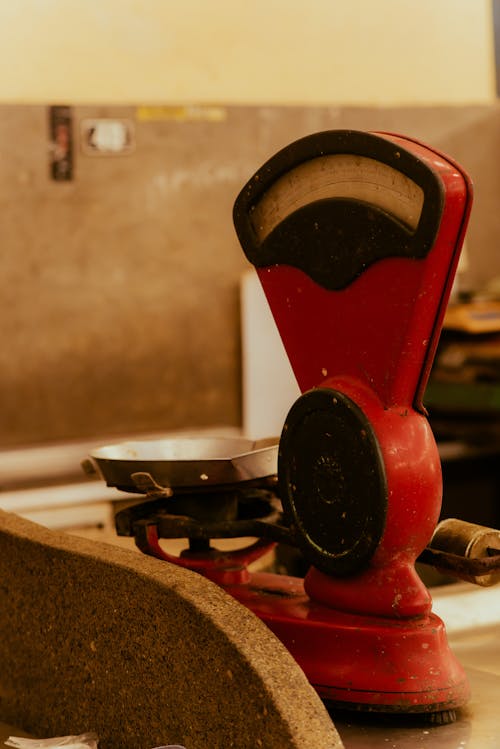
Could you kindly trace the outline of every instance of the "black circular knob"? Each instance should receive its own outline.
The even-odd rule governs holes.
[[[367,566],[383,535],[387,512],[387,484],[384,464],[378,440],[366,415],[354,401],[341,392],[332,389],[320,388],[304,393],[292,407],[287,417],[280,441],[278,464],[279,490],[286,516],[294,528],[300,546],[307,560],[317,568],[329,574],[344,576],[352,574]]]

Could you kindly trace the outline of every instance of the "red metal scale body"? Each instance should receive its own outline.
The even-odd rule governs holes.
[[[302,538],[302,550],[312,563],[302,590],[300,581],[255,579],[251,585],[231,592],[260,616],[288,646],[323,697],[382,710],[430,711],[451,709],[467,701],[468,688],[463,671],[448,648],[442,622],[431,611],[431,597],[415,571],[414,562],[429,541],[438,520],[442,488],[439,456],[422,402],[470,210],[472,190],[469,178],[457,164],[421,143],[395,135],[332,131],[304,138],[275,155],[247,184],[235,204],[235,227],[248,258],[255,265],[303,396],[290,411],[281,439],[279,468],[280,494],[291,523]],[[265,594],[254,594],[253,588],[267,589],[272,605],[266,606]],[[277,586],[281,592],[280,604],[270,590]]]
[[[192,549],[175,558],[160,548],[158,523],[150,520],[136,526],[136,542],[144,552],[198,571],[216,582],[262,619],[286,645],[322,697],[345,707],[386,712],[440,713],[465,704],[470,693],[464,672],[449,648],[443,623],[431,610],[431,597],[415,571],[415,560],[431,539],[440,511],[442,486],[438,452],[422,402],[470,210],[472,190],[469,178],[457,164],[430,148],[399,135],[332,131],[307,137],[280,151],[258,171],[237,197],[234,214],[236,230],[247,257],[255,265],[303,395],[290,409],[281,437],[278,466],[279,493],[291,532],[311,566],[305,579],[261,573],[250,574],[246,566],[274,545],[263,538],[245,549],[227,553]]]

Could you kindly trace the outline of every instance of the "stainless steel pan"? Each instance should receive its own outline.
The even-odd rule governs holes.
[[[90,453],[90,459],[83,462],[84,471],[91,472],[97,468],[108,485],[127,491],[137,492],[138,488],[132,476],[137,473],[148,473],[161,487],[172,488],[201,487],[250,481],[274,475],[277,471],[278,439],[255,441],[237,438],[174,438],[158,440],[126,442],[97,448]]]

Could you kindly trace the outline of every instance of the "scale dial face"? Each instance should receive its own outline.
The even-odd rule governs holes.
[[[262,243],[277,226],[292,213],[314,201],[342,198],[373,205],[398,220],[412,232],[416,229],[421,215],[424,197],[424,190],[411,178],[389,165],[369,157],[353,154],[329,154],[312,159],[297,166],[282,176],[268,188],[251,210],[250,219],[258,241]]]
[[[327,290],[342,290],[374,263],[388,257],[425,258],[432,247],[438,230],[444,204],[442,184],[438,176],[410,152],[374,134],[351,131],[331,131],[307,137],[278,153],[257,172],[237,198],[234,210],[235,225],[241,244],[250,262],[258,268],[285,265],[298,268]]]

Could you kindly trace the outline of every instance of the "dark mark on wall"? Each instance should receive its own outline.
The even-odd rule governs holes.
[[[56,181],[70,181],[73,177],[73,148],[72,125],[72,117],[71,106],[49,106],[50,159],[50,174],[52,179]]]

